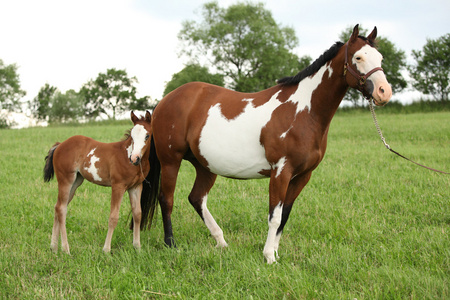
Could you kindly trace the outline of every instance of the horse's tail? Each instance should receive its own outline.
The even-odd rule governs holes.
[[[160,188],[160,179],[161,167],[160,162],[157,156],[156,151],[153,135],[152,134],[151,141],[149,158],[150,166],[150,170],[146,178],[143,183],[143,187],[141,195],[141,205],[142,215],[140,227],[141,230],[145,229],[146,227],[151,228],[152,221],[158,201],[158,199]]]
[[[56,143],[55,143],[49,151],[47,156],[45,158],[46,164],[45,162],[44,171],[44,182],[49,182],[54,176],[53,157],[54,152],[57,147],[60,143],[58,142]]]

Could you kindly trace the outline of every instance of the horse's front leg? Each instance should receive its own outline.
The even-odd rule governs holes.
[[[293,205],[296,199],[302,190],[308,182],[311,176],[311,172],[301,176],[297,176],[290,180],[282,210],[281,217],[281,223],[278,228],[276,234],[274,247],[274,251],[278,259],[278,252],[279,244],[282,232],[287,221]]]
[[[133,245],[138,251],[141,247],[140,240],[140,226],[142,214],[140,201],[142,189],[142,183],[128,190],[132,211],[133,219]]]
[[[268,264],[276,262],[275,254],[275,250],[278,250],[278,246],[280,237],[280,233],[278,230],[282,222],[282,215],[285,198],[290,179],[290,175],[287,171],[283,172],[279,172],[277,167],[277,169],[272,170],[269,186],[269,208],[268,225],[269,227],[267,239],[265,244],[263,252]]]
[[[120,206],[126,189],[121,186],[113,185],[112,186],[111,205],[109,221],[107,234],[105,242],[103,249],[104,252],[110,252],[111,248],[111,241],[114,230],[118,222]]]

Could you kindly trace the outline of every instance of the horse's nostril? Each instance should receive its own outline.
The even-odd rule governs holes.
[[[381,93],[385,93],[385,90],[384,89],[380,87],[380,89]]]

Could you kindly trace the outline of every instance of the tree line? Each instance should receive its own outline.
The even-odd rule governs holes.
[[[219,6],[218,2],[209,2],[202,6],[201,21],[188,20],[183,22],[178,37],[182,46],[178,56],[187,58],[188,63],[166,83],[164,95],[185,83],[193,81],[203,81],[243,92],[254,92],[273,86],[276,80],[285,76],[294,75],[313,61],[310,56],[300,57],[293,52],[299,44],[294,28],[283,26],[275,21],[270,10],[266,9],[263,3],[238,3],[225,8]],[[83,119],[94,119],[99,116],[106,116],[113,119],[119,114],[127,110],[134,109],[139,110],[148,109],[152,104],[148,96],[140,98],[136,97],[137,77],[130,77],[125,70],[109,69],[104,73],[99,73],[96,79],[88,81],[79,91],[72,90],[62,93],[55,87],[47,84],[42,87],[36,97],[28,104],[35,118],[52,122],[63,122]],[[405,52],[397,48],[394,43],[382,36],[378,38],[378,49],[384,55],[383,68],[395,94],[404,90],[409,86],[436,100],[445,103],[449,101],[450,85],[450,32],[436,39],[428,39],[422,50],[413,50],[411,54],[415,62],[411,65],[407,65]],[[16,64],[5,65],[0,58],[0,110],[18,110],[19,100],[26,94],[21,88]],[[350,90],[344,99],[352,102],[357,106],[361,97],[357,92]],[[352,32],[353,24],[341,32],[339,39],[343,42],[347,41]],[[406,71],[411,78],[409,82],[402,76]],[[8,125],[0,116],[0,127]],[[361,35],[366,35],[368,31],[360,26]]]

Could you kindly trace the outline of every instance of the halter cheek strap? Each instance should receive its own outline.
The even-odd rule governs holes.
[[[344,77],[347,73],[347,71],[358,80],[358,88],[364,95],[364,91],[363,87],[366,82],[367,78],[377,71],[381,71],[384,72],[384,71],[381,67],[377,67],[365,74],[362,74],[358,71],[352,68],[352,65],[348,63],[348,45],[349,43],[347,42],[345,50],[345,54],[344,73]]]

